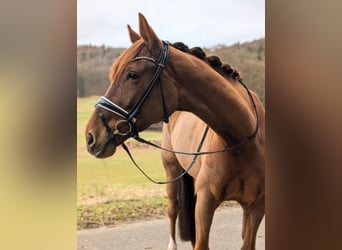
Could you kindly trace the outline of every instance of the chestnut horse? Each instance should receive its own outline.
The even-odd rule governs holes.
[[[162,146],[173,150],[188,152],[196,151],[207,123],[210,127],[201,150],[207,152],[220,151],[220,153],[206,154],[199,156],[191,169],[179,182],[171,182],[167,184],[167,192],[170,200],[168,208],[170,223],[170,236],[169,249],[176,249],[175,224],[179,212],[181,237],[186,240],[191,240],[194,249],[209,249],[209,231],[216,208],[225,200],[235,200],[243,207],[242,250],[255,249],[256,234],[265,210],[265,129],[264,110],[260,101],[256,94],[244,88],[237,73],[227,74],[223,67],[211,65],[210,61],[179,50],[160,40],[152,29],[143,15],[139,14],[139,35],[128,26],[130,38],[133,44],[114,63],[110,72],[110,85],[104,96],[100,98],[86,128],[87,150],[99,159],[114,155],[117,147],[130,137],[139,138],[138,133],[156,122],[169,120],[169,124],[163,126],[163,137]],[[193,157],[164,151],[162,157],[168,181],[178,176],[191,164]]]

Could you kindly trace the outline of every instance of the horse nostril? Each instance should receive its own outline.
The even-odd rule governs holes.
[[[93,134],[90,132],[88,132],[87,140],[87,144],[90,148],[91,147],[95,144],[95,140]]]

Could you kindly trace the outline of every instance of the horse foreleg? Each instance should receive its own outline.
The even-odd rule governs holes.
[[[195,243],[194,250],[209,250],[209,235],[210,229],[215,211],[218,205],[213,196],[208,190],[204,189],[197,192],[197,198],[195,212],[196,235],[196,239]]]
[[[167,184],[167,194],[169,199],[168,208],[169,225],[170,233],[170,237],[168,246],[168,250],[177,250],[176,240],[175,236],[176,232],[176,221],[178,214],[178,202],[177,198],[178,190],[178,182],[175,183]]]
[[[257,231],[261,222],[265,212],[264,199],[260,200],[251,207],[246,207],[244,208],[244,212],[243,239],[243,245],[241,249],[242,250],[255,250],[256,237]]]
[[[176,221],[178,214],[178,195],[180,183],[176,181],[177,182],[172,182],[166,185],[166,189],[169,200],[168,207],[169,227],[170,236],[168,246],[168,250],[177,250],[176,239],[175,234],[176,236]],[[182,169],[174,154],[163,151],[162,154],[162,159],[164,168],[165,168],[167,179],[168,180],[174,179],[182,173]],[[164,136],[162,146],[169,148],[171,148],[170,139],[164,132]]]

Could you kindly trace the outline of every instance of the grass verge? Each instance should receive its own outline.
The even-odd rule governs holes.
[[[115,201],[114,201],[99,205],[98,204],[92,205],[82,205],[78,206],[77,213],[77,225],[78,229],[93,228],[99,227],[101,226],[116,225],[143,219],[145,220],[151,218],[162,217],[166,217],[167,198],[159,197],[151,197],[144,200]]]

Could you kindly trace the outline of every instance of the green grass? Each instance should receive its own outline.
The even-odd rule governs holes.
[[[136,169],[127,155],[120,147],[113,157],[105,159],[97,159],[92,156],[86,151],[84,133],[86,124],[90,116],[94,109],[94,105],[98,97],[90,97],[88,98],[78,98],[77,103],[78,107],[77,120],[77,197],[78,207],[77,211],[79,228],[84,228],[118,223],[127,220],[153,216],[153,214],[157,216],[163,214],[166,210],[166,197],[165,186],[155,185],[150,182]],[[131,152],[138,163],[148,175],[157,180],[165,180],[165,173],[161,162],[160,151],[151,147],[136,148],[132,147]],[[157,131],[147,131],[140,134],[141,136],[149,140],[161,140],[161,132]]]

